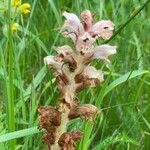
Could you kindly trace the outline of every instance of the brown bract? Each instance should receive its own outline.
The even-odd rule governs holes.
[[[43,137],[43,141],[47,143],[49,145],[54,144],[55,140],[55,135],[56,127],[60,125],[61,121],[61,113],[56,109],[50,106],[46,107],[47,106],[41,106],[38,110],[40,114],[39,118],[40,124],[40,126],[38,127],[43,128],[47,131],[46,132]]]
[[[98,111],[97,107],[93,106],[95,105],[89,104],[84,104],[80,105],[78,104],[74,104],[74,105],[71,109],[69,114],[69,118],[72,119],[79,117],[85,117],[85,119],[91,123],[93,123],[92,116]]]
[[[75,142],[76,142],[82,138],[83,134],[81,132],[77,131],[73,131],[70,133],[66,132],[61,135],[59,140],[58,143],[60,147],[60,150],[75,150]]]

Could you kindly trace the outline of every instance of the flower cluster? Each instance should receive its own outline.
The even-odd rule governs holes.
[[[9,18],[10,16],[11,22],[11,30],[13,33],[19,31],[17,30],[21,29],[21,25],[19,25],[21,16],[22,14],[25,15],[29,14],[31,9],[31,7],[29,3],[22,3],[22,1],[20,0],[11,0],[11,7],[9,11],[10,11],[10,15]],[[4,35],[6,35],[7,37],[8,24],[7,20],[9,20],[5,17],[9,17],[6,15],[8,11],[8,0],[3,0],[1,3],[1,9],[0,13],[2,14],[1,16],[3,21],[1,22],[3,25],[3,31]]]
[[[13,9],[15,10],[15,15],[17,13],[21,14],[19,13],[24,14],[29,14],[30,13],[30,9],[31,7],[29,3],[24,3],[22,4],[21,0],[11,0],[12,8]],[[12,32],[16,32],[18,30],[19,26],[20,25],[16,22],[15,21],[12,25],[12,29],[11,27],[12,31]]]
[[[97,38],[101,38],[105,40],[109,39],[112,35],[112,30],[114,29],[114,25],[111,21],[107,20],[103,20],[95,23],[92,15],[89,10],[86,10],[81,13],[81,21],[76,15],[72,13],[64,12],[63,15],[66,19],[64,24],[61,30],[62,35],[71,39],[74,44],[73,50],[70,46],[66,45],[59,47],[55,47],[58,54],[55,56],[50,55],[44,58],[44,63],[50,66],[54,70],[56,78],[56,81],[60,90],[62,94],[61,98],[58,101],[58,108],[52,108],[57,110],[59,115],[55,118],[60,118],[60,123],[58,128],[57,126],[53,133],[55,141],[51,146],[57,149],[58,147],[63,150],[71,150],[67,147],[71,147],[71,149],[74,149],[76,140],[71,137],[75,134],[71,135],[76,131],[69,133],[66,130],[66,126],[70,119],[73,119],[79,117],[85,117],[86,120],[93,123],[92,117],[98,110],[94,105],[90,104],[80,104],[79,100],[76,97],[76,93],[79,92],[88,86],[95,87],[104,80],[102,71],[97,70],[94,66],[90,66],[90,62],[95,59],[102,59],[106,64],[110,62],[108,58],[111,55],[116,53],[116,46],[105,45],[95,46],[94,42],[95,42]],[[49,134],[48,130],[43,126],[42,121],[43,117],[42,116],[43,113],[40,110],[40,122],[41,126],[47,130],[47,134]],[[66,141],[60,142],[62,137],[66,137]],[[78,135],[81,135],[76,139],[80,139],[82,134],[78,130]],[[47,122],[49,127],[51,127],[51,123]]]
[[[15,7],[19,12],[20,10],[20,13],[26,14],[30,13],[30,4],[28,3],[23,3],[22,5],[21,0],[12,0],[11,2],[13,7]]]

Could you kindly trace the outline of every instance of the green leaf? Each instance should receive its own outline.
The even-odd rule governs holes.
[[[33,83],[31,83],[25,91],[23,95],[24,99],[25,102],[29,97],[31,93],[32,87],[33,84],[35,89],[41,82],[44,78],[47,72],[46,66],[43,67],[41,69],[36,76],[33,81]],[[18,107],[21,103],[21,102],[20,100],[17,104]]]
[[[33,127],[31,128],[25,129],[13,132],[7,133],[3,135],[0,136],[0,142],[5,142],[13,139],[20,138],[26,136],[32,135],[38,133],[42,132],[44,131],[40,131],[37,127]]]
[[[103,95],[103,98],[114,88],[119,85],[122,84],[122,83],[127,81],[131,79],[146,73],[148,73],[148,71],[146,70],[134,70],[136,71],[131,71],[125,74],[118,78],[106,87],[105,91]]]
[[[131,71],[123,75],[122,75],[118,78],[108,85],[109,77],[107,82],[107,79],[106,81],[106,85],[104,85],[97,98],[96,104],[97,108],[102,102],[105,96],[113,89],[124,82],[125,82],[136,77],[149,72],[150,71],[144,70],[133,70],[135,71]]]
[[[135,145],[138,145],[138,142],[135,140],[131,138],[124,134],[121,135],[111,136],[105,139],[93,148],[93,150],[97,150],[108,149],[109,146],[117,142],[122,143],[131,143]]]

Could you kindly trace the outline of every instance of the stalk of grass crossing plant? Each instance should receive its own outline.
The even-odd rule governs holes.
[[[11,0],[9,0],[8,3],[8,22],[9,20],[8,29],[8,42],[9,58],[9,67],[8,71],[9,73],[8,84],[7,88],[8,87],[8,92],[7,96],[8,94],[7,110],[8,126],[8,131],[11,132],[15,131],[15,125],[14,108],[14,94],[13,77],[13,42],[11,28]],[[9,148],[10,150],[14,150],[15,148],[15,141],[13,140],[12,139],[9,143]]]
[[[126,22],[122,25],[120,27],[109,40],[108,40],[103,43],[108,43],[110,41],[118,34],[132,21],[141,11],[145,8],[150,1],[150,0],[147,0],[139,9],[134,12],[133,13]]]

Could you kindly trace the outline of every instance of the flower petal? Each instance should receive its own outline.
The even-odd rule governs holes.
[[[61,30],[62,34],[66,37],[69,37],[73,40],[74,44],[77,38],[77,36],[81,35],[84,31],[83,25],[82,24],[79,19],[76,15],[72,13],[64,12],[63,15],[66,19],[64,24]]]
[[[80,24],[80,21],[78,17],[73,13],[69,13],[65,11],[63,14],[63,15],[67,20],[71,20],[75,21],[76,24]]]
[[[84,54],[90,52],[93,48],[93,44],[95,40],[96,39],[92,38],[88,32],[85,32],[83,35],[78,38],[76,45],[76,49],[78,52],[82,52]]]
[[[45,64],[50,65],[59,73],[62,73],[62,65],[63,65],[63,62],[61,60],[59,60],[59,57],[57,58],[57,56],[48,56],[44,58],[44,62]],[[61,59],[61,58],[60,59]]]
[[[109,63],[110,62],[108,58],[109,56],[116,53],[116,48],[118,47],[114,46],[106,45],[102,45],[100,46],[96,46],[94,49],[94,53],[93,58],[96,59],[102,59],[106,62]]]
[[[75,105],[77,104],[73,105],[73,106],[70,111],[69,115],[69,119],[73,119],[79,117],[83,117],[84,116],[88,122],[89,121],[91,123],[93,123],[92,116],[98,111],[97,107],[91,104]]]
[[[70,132],[71,133],[67,132],[64,132],[60,137],[58,141],[59,146],[61,150],[75,150],[75,146],[76,144],[75,143],[83,137],[83,133],[79,131],[75,131],[77,130]]]
[[[84,76],[90,79],[97,79],[101,82],[103,82],[104,78],[103,80],[103,75],[102,71],[98,71],[95,67],[91,66],[87,66],[84,70],[83,72],[83,76]]]
[[[88,10],[86,10],[81,13],[81,17],[85,25],[85,31],[88,31],[86,32],[90,31],[90,30],[92,26],[93,18],[90,11]]]
[[[71,47],[67,45],[63,45],[65,46],[55,47],[56,51],[57,49],[58,54],[60,54],[64,56],[68,55],[69,54],[73,52],[71,51],[73,51]]]
[[[31,7],[29,3],[24,3],[18,7],[18,9],[21,13],[26,14],[30,13],[30,9]]]
[[[99,36],[97,37],[102,37],[102,38],[107,40],[108,39],[112,36],[113,32],[111,31],[114,29],[114,25],[113,22],[112,22],[108,20],[104,20],[100,21],[94,24],[91,29],[90,34],[94,37]]]

